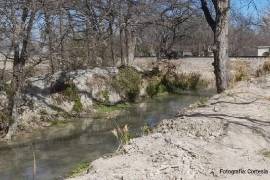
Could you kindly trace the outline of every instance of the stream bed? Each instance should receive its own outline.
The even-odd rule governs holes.
[[[111,132],[117,126],[122,126],[127,124],[131,132],[137,136],[142,135],[142,127],[145,125],[153,126],[163,119],[174,117],[177,112],[181,109],[188,106],[193,103],[212,94],[213,93],[193,93],[186,95],[166,95],[153,98],[142,103],[135,104],[128,108],[125,112],[113,119],[100,119],[84,118],[54,127],[49,128],[35,132],[28,137],[29,142],[15,145],[6,145],[0,144],[0,180],[33,180],[33,164],[35,156],[36,172],[36,180],[44,180],[63,179],[67,173],[79,163],[84,162],[90,162],[106,154],[114,152],[118,146],[118,142]],[[20,142],[19,138],[17,141]]]

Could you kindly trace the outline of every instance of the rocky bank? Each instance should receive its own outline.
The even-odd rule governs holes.
[[[52,75],[45,75],[33,77],[26,80],[25,86],[22,95],[22,100],[19,111],[20,113],[18,124],[20,131],[29,132],[33,129],[50,126],[52,124],[86,114],[91,114],[95,113],[98,106],[112,106],[121,103],[132,102],[164,92],[176,93],[181,90],[195,89],[200,86],[208,86],[207,80],[203,80],[198,73],[187,73],[177,72],[176,67],[169,62],[163,61],[152,65],[151,69],[143,70],[137,66],[129,67],[107,67],[72,71],[68,72],[60,71]],[[3,111],[7,106],[8,83],[0,93],[0,110]],[[0,131],[3,131],[7,125],[7,121],[3,114],[4,113],[0,113]]]

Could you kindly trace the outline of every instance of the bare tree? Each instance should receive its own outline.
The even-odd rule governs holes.
[[[31,33],[36,13],[36,4],[30,0],[26,0],[26,1],[15,4],[15,2],[12,2],[14,6],[17,6],[11,15],[10,18],[13,25],[12,33],[12,45],[14,57],[13,64],[13,76],[11,86],[11,91],[9,95],[8,112],[9,117],[10,115],[9,128],[8,132],[5,137],[9,140],[16,130],[18,122],[19,110],[21,99],[22,88],[23,88],[25,78],[24,73],[25,64],[28,59],[28,47],[31,37]],[[19,18],[17,15],[16,11],[21,11],[21,15]]]
[[[45,24],[46,28],[45,29],[46,35],[48,38],[48,54],[49,52],[48,58],[50,63],[51,73],[53,74],[56,70],[53,54],[53,44],[52,27],[52,22],[51,18],[50,9],[49,10],[48,5],[44,4],[44,14],[45,20],[46,26]]]
[[[213,45],[214,61],[213,65],[214,67],[214,71],[216,79],[216,84],[217,92],[220,93],[227,89],[228,87],[228,82],[229,78],[228,73],[228,65],[229,61],[228,50],[228,37],[229,19],[229,15],[230,5],[229,0],[211,0],[212,4],[214,8],[214,12],[212,12],[209,5],[208,4],[210,1],[206,0],[201,0],[202,9],[206,18],[206,19],[214,34],[214,47]]]

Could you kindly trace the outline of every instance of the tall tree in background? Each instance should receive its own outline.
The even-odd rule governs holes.
[[[9,128],[6,138],[10,139],[13,134],[16,130],[18,122],[19,108],[21,101],[21,94],[25,79],[25,65],[28,58],[28,48],[31,37],[31,33],[33,26],[35,18],[36,12],[36,5],[32,0],[27,0],[16,4],[15,2],[11,2],[12,9],[9,18],[10,22],[12,22],[12,40],[11,45],[13,52],[14,59],[13,60],[13,74],[10,93],[9,94],[9,99],[7,113],[10,117]]]
[[[212,5],[213,6],[208,4],[209,0],[201,0],[202,9],[204,13],[206,19],[214,34],[214,47],[213,45],[214,61],[213,65],[214,67],[214,71],[216,79],[216,84],[217,92],[220,93],[227,89],[229,77],[228,76],[228,65],[229,61],[228,50],[228,36],[229,20],[229,16],[230,4],[229,0],[211,0]],[[212,6],[214,7],[214,11],[212,13],[211,8]]]

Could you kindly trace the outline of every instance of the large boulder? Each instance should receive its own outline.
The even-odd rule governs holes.
[[[82,70],[74,76],[71,75],[72,79],[72,81],[78,90],[80,94],[84,94],[89,96],[94,100],[101,103],[105,104],[112,105],[116,104],[122,101],[122,100],[120,96],[112,86],[112,77],[113,77],[118,73],[118,69],[116,68],[109,68],[103,69],[99,68],[95,68],[92,70]]]
[[[111,82],[113,77],[119,72],[117,68],[95,68],[93,69],[79,70],[65,73],[61,71],[56,73],[51,76],[42,76],[30,78],[27,81],[28,86],[26,92],[29,96],[36,97],[35,100],[42,100],[46,104],[52,104],[69,112],[72,111],[72,103],[66,102],[66,99],[69,99],[69,101],[74,101],[74,98],[62,98],[60,96],[66,94],[66,90],[76,91],[77,92],[68,92],[68,96],[70,93],[73,97],[74,95],[72,94],[76,93],[81,102],[83,110],[86,110],[92,107],[93,102],[91,101],[96,101],[104,104],[113,105],[118,103],[122,101],[121,97],[113,87]],[[59,99],[61,100],[59,103]]]

